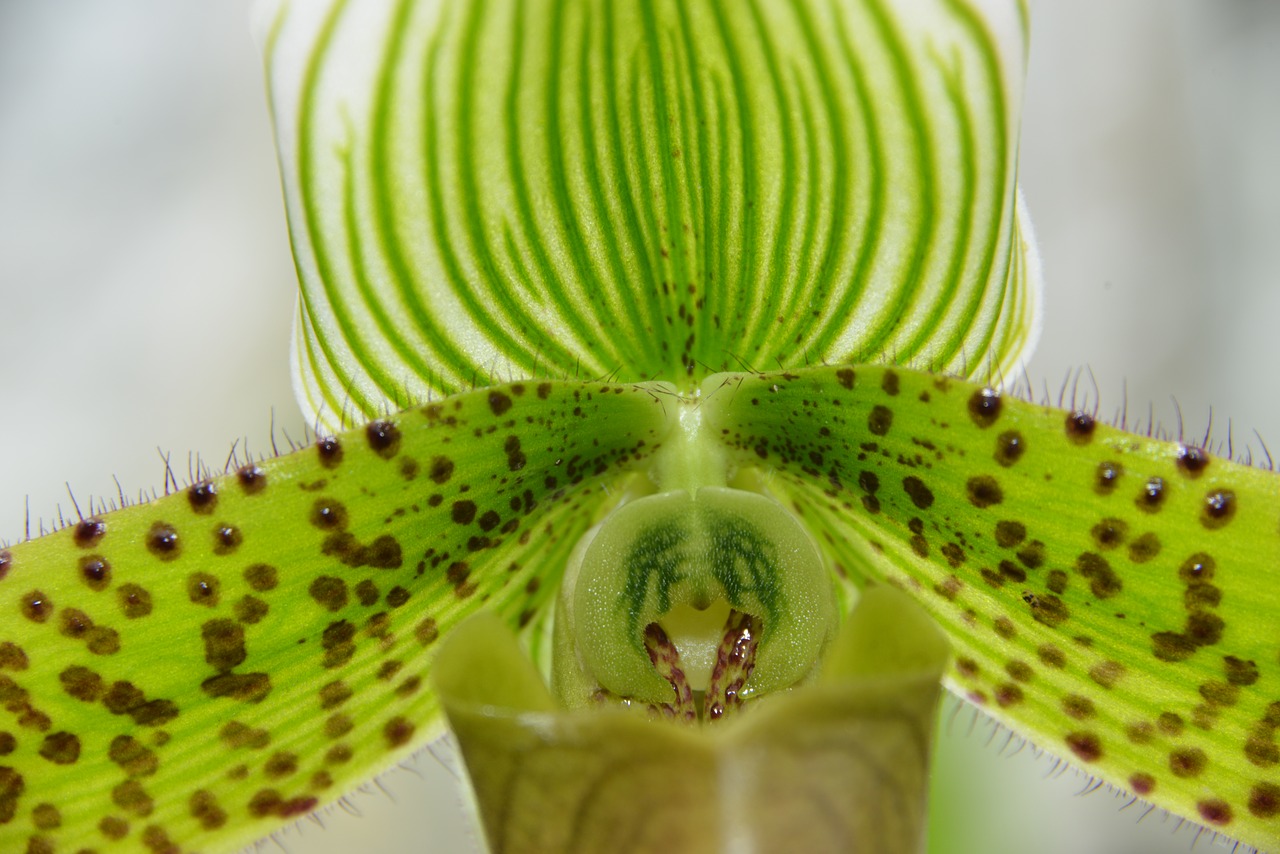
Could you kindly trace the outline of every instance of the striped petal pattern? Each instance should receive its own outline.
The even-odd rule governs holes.
[[[1039,276],[1015,185],[1016,139],[1026,21],[1022,4],[957,0],[767,0],[628,3],[591,0],[359,3],[341,1],[265,8],[262,28],[290,224],[301,285],[294,354],[300,401],[322,423],[337,427],[344,414],[370,416],[426,396],[520,376],[664,378],[689,389],[714,371],[856,361],[915,364],[984,378],[1013,370],[1034,338]]]

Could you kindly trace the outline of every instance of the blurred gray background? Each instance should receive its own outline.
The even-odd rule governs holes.
[[[146,0],[35,2],[0,0],[0,539],[21,538],[27,502],[34,522],[71,513],[67,482],[84,508],[90,497],[158,488],[164,482],[160,448],[182,478],[193,453],[220,467],[233,441],[258,452],[270,448],[269,424],[302,433],[287,376],[293,278],[256,52],[248,35],[246,0],[201,3]],[[1176,427],[1175,396],[1190,435],[1202,436],[1212,407],[1215,435],[1258,447],[1255,429],[1280,453],[1280,167],[1280,3],[1263,0],[1043,0],[1037,2],[1022,142],[1022,182],[1038,233],[1048,286],[1044,337],[1028,375],[1056,390],[1069,372],[1086,365],[1097,379],[1104,415],[1118,410],[1127,384],[1129,411]],[[964,781],[964,819],[933,851],[1128,854],[1230,850],[1229,843],[1183,829],[1101,791],[1073,797],[1089,781],[1073,773],[1042,780],[1053,765],[1025,750],[1010,759],[1004,737],[961,711],[939,749],[945,773]],[[459,851],[475,845],[449,772],[427,755],[351,797],[352,809],[301,823],[277,840],[289,851]]]

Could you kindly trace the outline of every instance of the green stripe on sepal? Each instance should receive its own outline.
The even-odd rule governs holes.
[[[755,377],[729,376],[708,380],[702,414],[712,432],[724,436],[739,463],[769,470],[769,490],[801,516],[841,576],[891,582],[914,594],[948,631],[958,657],[950,676],[959,692],[1037,743],[1083,764],[1089,771],[1152,802],[1264,849],[1280,848],[1280,650],[1274,629],[1280,593],[1270,582],[1280,561],[1280,476],[1209,455],[1200,448],[1133,435],[1097,422],[1088,414],[1038,406],[961,381],[903,370],[845,366]]]
[[[439,704],[426,683],[437,638],[482,604],[513,628],[527,626],[549,606],[566,558],[591,524],[612,505],[608,486],[658,448],[668,428],[660,388],[547,382],[506,385],[450,397],[192,486],[154,502],[86,519],[57,533],[0,550],[0,850],[231,850],[340,796],[441,732]]]
[[[295,354],[303,404],[328,424],[350,410],[370,416],[410,399],[510,376],[613,376],[622,380],[672,379],[691,388],[706,374],[743,365],[797,367],[808,363],[886,360],[984,376],[1012,371],[1034,337],[1038,278],[1014,184],[1023,41],[1016,5],[937,0],[892,5],[882,0],[618,3],[601,0],[487,0],[480,2],[365,4],[352,1],[285,7],[266,52],[291,228],[302,288]]]

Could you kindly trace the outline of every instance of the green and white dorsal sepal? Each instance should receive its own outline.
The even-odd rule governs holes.
[[[970,383],[900,368],[843,366],[752,376],[732,374],[705,380],[701,406],[705,427],[728,447],[731,462],[764,470],[764,489],[798,514],[839,577],[865,583],[889,582],[916,596],[947,631],[957,657],[949,677],[959,692],[1041,746],[1070,758],[1107,781],[1266,851],[1280,848],[1280,641],[1275,629],[1280,593],[1273,579],[1280,564],[1280,479],[1274,472],[1235,463],[1196,446],[1132,434],[1096,421],[1091,414],[1038,405]]]
[[[669,380],[688,392],[713,371],[858,361],[926,364],[975,377],[1013,375],[1036,336],[1040,273],[1015,185],[1017,140],[1027,22],[1022,0],[791,0],[787,2],[526,0],[285,3],[263,3],[260,18],[290,229],[301,282],[294,355],[303,410],[329,425],[348,408],[371,416],[407,397],[451,393],[493,376],[611,376],[621,381]]]
[[[538,634],[568,555],[586,530],[612,505],[609,484],[644,463],[669,431],[665,387],[534,381],[463,393],[323,439],[294,453],[249,464],[150,503],[91,515],[55,534],[0,549],[0,851],[152,850],[233,850],[347,792],[441,732],[440,707],[427,682],[436,639],[467,614],[484,607],[527,634]]]

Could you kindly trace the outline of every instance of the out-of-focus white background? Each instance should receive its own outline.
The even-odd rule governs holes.
[[[159,447],[185,477],[189,452],[220,465],[233,441],[257,451],[269,449],[271,419],[297,436],[302,431],[287,378],[293,280],[257,56],[248,34],[246,0],[199,4],[154,0],[68,0],[55,4],[0,1],[0,540],[21,538],[27,502],[33,521],[71,512],[66,482],[84,507],[90,497],[157,488],[164,482]],[[1045,336],[1028,374],[1056,390],[1068,371],[1087,364],[1099,381],[1104,415],[1119,407],[1126,382],[1130,411],[1175,425],[1174,395],[1192,436],[1202,434],[1212,406],[1217,437],[1231,424],[1238,451],[1258,431],[1280,452],[1280,166],[1280,4],[1263,0],[1043,0],[1037,3],[1022,144],[1022,181],[1039,235],[1048,285]],[[965,783],[961,829],[934,853],[1151,854],[1191,850],[1195,834],[1115,800],[1104,791],[1076,799],[1084,780],[1072,774],[1042,781],[1051,764],[1026,750],[1010,759],[962,712],[939,748],[945,767]],[[330,815],[324,830],[307,820],[278,840],[290,851],[459,851],[475,844],[446,773],[428,756],[384,779],[351,801],[364,816]],[[1231,850],[1205,835],[1194,851]]]

